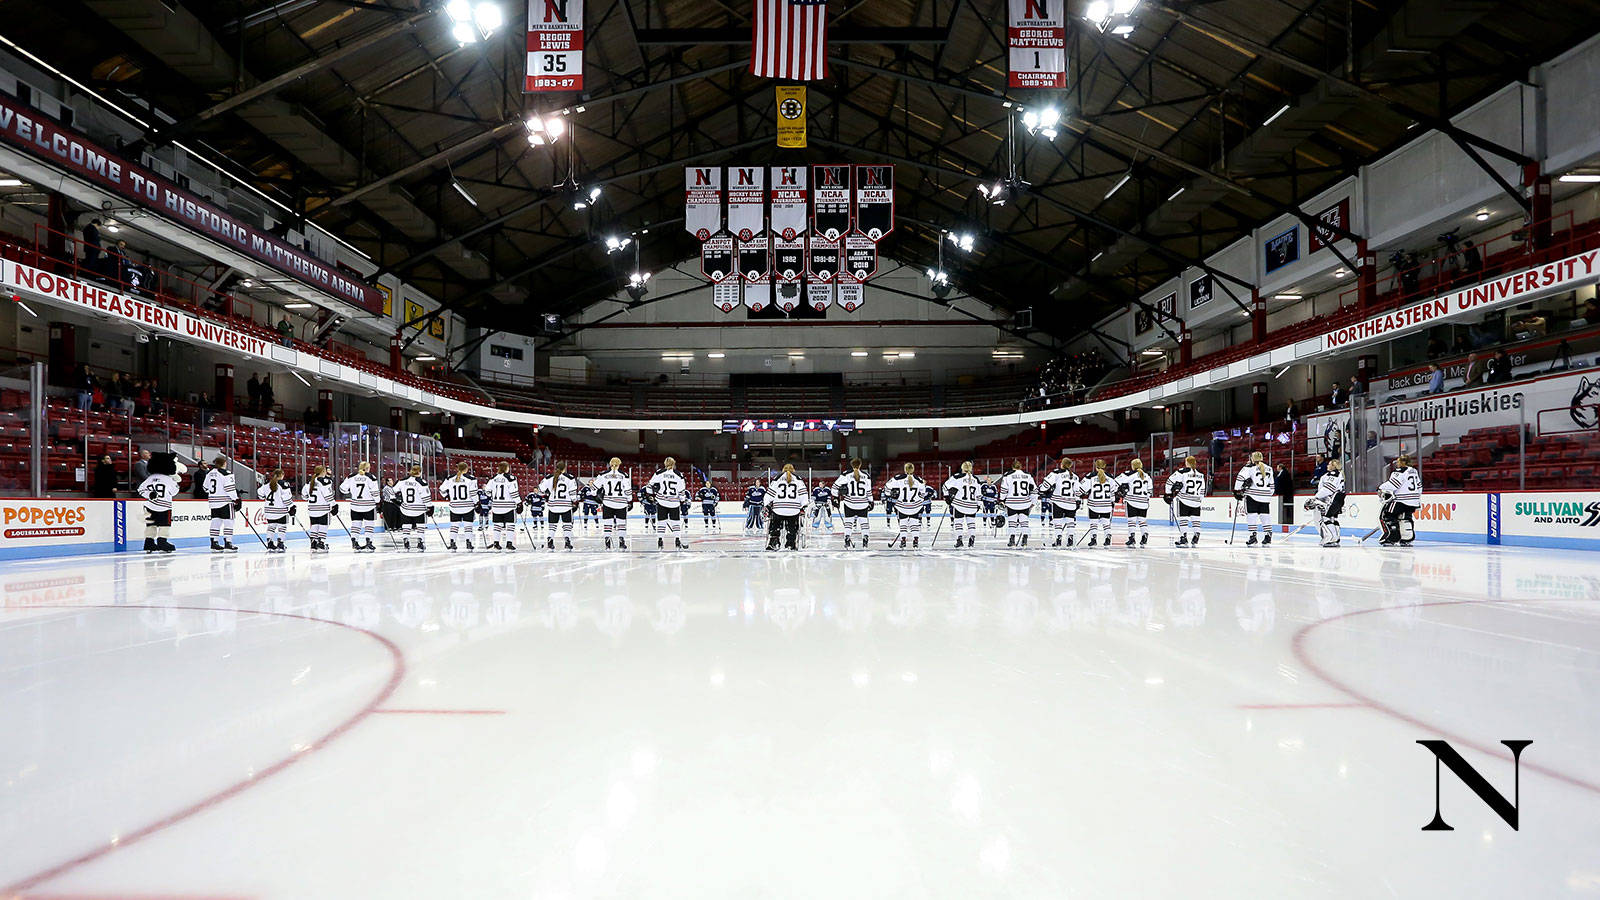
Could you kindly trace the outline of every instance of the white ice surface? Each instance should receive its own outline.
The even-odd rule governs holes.
[[[766,553],[732,533],[680,552],[603,555],[585,538],[576,553],[352,555],[335,541],[333,554],[78,558],[0,563],[0,897],[320,898],[1539,897],[1600,893],[1600,555],[1458,546],[1320,549],[1304,537],[1269,549],[1228,547],[1212,532],[1198,551],[1174,550],[1161,527],[1149,549],[1009,550],[986,538],[977,550]],[[1515,786],[1503,739],[1532,739],[1522,758],[1517,832],[1445,770],[1441,807],[1454,832],[1421,832],[1434,812],[1434,765],[1423,738],[1446,738],[1508,798]]]

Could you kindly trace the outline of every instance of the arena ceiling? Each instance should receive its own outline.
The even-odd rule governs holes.
[[[506,0],[509,24],[486,43],[458,46],[436,4],[399,0],[10,0],[5,36],[98,90],[158,108],[176,123],[146,136],[153,145],[178,138],[211,147],[245,177],[478,322],[511,329],[540,311],[573,312],[619,290],[634,260],[605,254],[604,235],[639,231],[644,267],[656,270],[694,256],[697,245],[681,227],[684,164],[894,161],[897,167],[897,225],[884,254],[921,267],[932,263],[941,228],[977,232],[974,252],[944,254],[956,288],[1003,309],[1033,308],[1038,329],[1064,337],[1399,144],[1416,125],[1433,126],[1600,27],[1597,0],[1224,0],[1141,4],[1128,39],[1105,35],[1077,18],[1088,0],[1072,0],[1066,92],[1006,91],[1005,0],[834,0],[830,5],[831,79],[811,85],[809,149],[775,148],[773,82],[748,75],[750,0],[587,0],[586,94],[525,96],[520,89],[523,0]],[[1067,119],[1054,142],[1017,130],[1017,163],[1031,189],[1001,208],[985,203],[973,188],[1006,173],[1007,99],[1061,107]],[[580,105],[566,150],[528,146],[524,118]],[[571,169],[580,184],[605,186],[597,206],[576,212],[559,184]],[[1456,135],[1486,158],[1504,149]]]

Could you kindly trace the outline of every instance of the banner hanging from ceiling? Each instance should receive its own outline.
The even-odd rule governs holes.
[[[807,273],[810,280],[818,282],[832,282],[840,270],[840,246],[838,241],[829,241],[814,235],[810,238],[807,256]]]
[[[857,165],[855,169],[855,230],[875,242],[881,240],[893,229],[894,211],[894,169],[892,165]]]
[[[744,282],[744,305],[753,312],[759,312],[766,308],[771,302],[772,288],[770,280],[763,274],[758,280]]]
[[[807,147],[807,90],[806,86],[780,85],[775,88],[776,98],[776,145],[782,148],[803,149]]]
[[[812,169],[812,214],[813,232],[829,241],[838,241],[851,228],[851,196],[850,165],[814,165]]]
[[[724,313],[730,313],[742,303],[743,282],[737,279],[729,279],[713,285],[713,302],[717,309]]]
[[[685,172],[686,202],[685,209],[685,228],[699,240],[705,241],[721,230],[722,172],[721,167],[686,167]]]
[[[717,233],[702,243],[701,252],[701,268],[703,276],[713,283],[720,283],[729,279],[736,271],[734,264],[734,240],[725,233]]]
[[[1066,88],[1066,33],[1065,24],[1066,0],[1008,0],[1009,88]]]
[[[806,265],[806,243],[804,239],[788,240],[775,236],[772,240],[772,272],[777,281],[789,283],[798,282],[804,273]]]
[[[765,179],[766,169],[762,167],[729,167],[728,172],[727,199],[728,207],[728,232],[741,241],[749,241],[766,230],[765,211],[766,202]]]
[[[864,286],[860,283],[855,281],[847,274],[841,274],[838,282],[835,287],[836,298],[840,307],[847,312],[854,312],[864,304]]]
[[[770,248],[768,239],[763,236],[749,240],[740,240],[737,245],[737,259],[740,277],[748,283],[766,279],[770,271]]]
[[[582,91],[584,87],[583,72],[584,29],[583,20],[583,0],[529,0],[527,23],[525,93]]]
[[[770,229],[774,235],[786,240],[794,240],[806,232],[808,224],[807,168],[803,166],[775,166],[770,168]]]
[[[834,285],[830,283],[811,282],[806,285],[806,295],[808,304],[815,310],[820,312],[825,311],[833,302]]]

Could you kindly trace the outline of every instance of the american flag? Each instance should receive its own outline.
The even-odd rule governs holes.
[[[753,39],[751,73],[760,77],[805,81],[828,78],[826,34],[826,0],[754,0]]]

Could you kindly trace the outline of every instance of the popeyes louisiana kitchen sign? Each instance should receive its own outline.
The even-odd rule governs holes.
[[[112,192],[186,228],[217,241],[303,283],[371,313],[381,313],[383,299],[377,289],[352,278],[326,262],[236,218],[176,186],[151,170],[117,157],[76,132],[51,121],[15,99],[0,92],[0,141],[46,164],[62,169],[93,185]]]
[[[115,502],[105,501],[25,499],[0,499],[0,556],[43,556],[67,552],[88,552],[100,549],[111,550]]]

